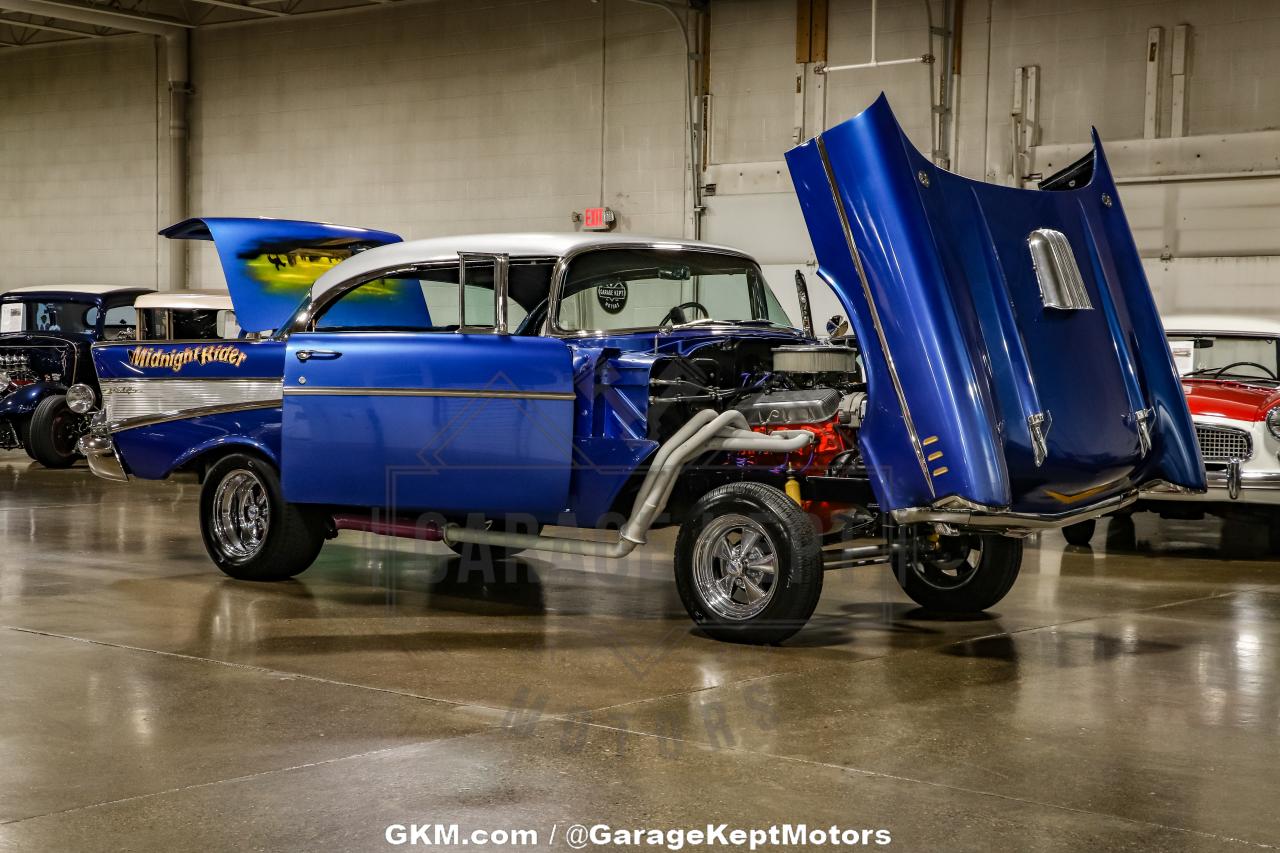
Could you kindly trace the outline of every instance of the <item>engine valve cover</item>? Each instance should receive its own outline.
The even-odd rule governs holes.
[[[771,426],[821,423],[835,418],[842,396],[836,389],[817,388],[803,390],[766,392],[745,398],[736,408],[743,413],[751,426]]]

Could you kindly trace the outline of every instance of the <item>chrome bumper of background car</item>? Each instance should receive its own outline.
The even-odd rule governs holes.
[[[977,528],[1011,534],[1028,534],[1044,530],[1055,529],[1102,516],[1133,504],[1138,499],[1139,491],[1133,490],[1078,510],[1059,514],[1032,514],[1011,512],[977,506],[954,509],[922,508],[909,508],[891,511],[894,520],[900,524],[925,523],[947,524],[960,528]]]
[[[118,457],[113,442],[109,436],[90,433],[81,437],[77,444],[78,451],[86,457],[92,473],[104,479],[121,482],[127,482],[128,478]]]
[[[1219,497],[1212,492],[1225,492],[1229,500],[1239,500],[1242,493],[1280,491],[1280,471],[1250,471],[1242,470],[1239,464],[1231,464],[1224,470],[1216,470],[1206,471],[1206,483],[1210,492],[1208,496],[1194,496],[1204,500],[1214,500]],[[1186,499],[1186,496],[1167,484],[1160,484],[1144,490],[1142,498],[1159,500]]]

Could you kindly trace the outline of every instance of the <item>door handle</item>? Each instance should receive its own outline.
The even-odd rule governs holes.
[[[332,360],[341,357],[342,353],[338,351],[328,350],[299,350],[296,354],[297,359],[301,362],[305,362],[312,359],[325,360]]]

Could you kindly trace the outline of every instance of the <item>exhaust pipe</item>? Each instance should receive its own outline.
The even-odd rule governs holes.
[[[463,543],[503,546],[612,559],[624,557],[645,542],[648,531],[669,500],[681,470],[692,457],[706,450],[739,450],[788,453],[808,445],[813,439],[812,433],[800,430],[781,430],[767,435],[751,431],[743,413],[736,411],[718,413],[706,408],[698,412],[656,451],[635,499],[632,515],[621,527],[614,541],[598,542],[571,537],[494,531],[447,524],[442,532],[446,544]]]

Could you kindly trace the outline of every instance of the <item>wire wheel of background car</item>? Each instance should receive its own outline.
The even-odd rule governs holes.
[[[753,643],[778,643],[796,633],[811,617],[821,593],[822,569],[820,538],[808,516],[779,489],[756,483],[734,483],[712,490],[697,502],[679,533],[676,546],[675,569],[678,592],[689,614],[707,634],[720,639]]]
[[[76,444],[83,431],[83,418],[70,410],[63,395],[45,397],[35,408],[28,426],[26,447],[30,456],[45,467],[54,468],[64,468],[72,466],[77,458]]]
[[[225,457],[214,464],[205,476],[200,499],[201,532],[207,552],[223,573],[241,580],[270,581],[287,579],[303,571],[313,563],[324,542],[327,527],[320,516],[307,508],[285,502],[275,467],[256,456],[236,453]]]
[[[459,542],[445,544],[461,558],[464,563],[490,564],[508,559],[522,553],[525,549],[521,547],[511,546],[483,545]],[[538,535],[541,531],[543,525],[535,522],[523,523],[518,521],[513,523],[502,519],[484,520],[482,529],[498,532],[514,532],[523,534]]]
[[[1096,519],[1089,520],[1066,526],[1061,530],[1068,544],[1075,546],[1088,546],[1095,532],[1097,523]]]
[[[894,560],[894,575],[905,592],[922,607],[941,612],[978,612],[993,606],[1005,596],[1016,580],[1022,560],[1023,544],[1021,540],[997,535],[965,534],[939,537],[934,548],[923,536],[916,540],[915,548],[899,554]],[[912,545],[908,537],[904,544]]]

